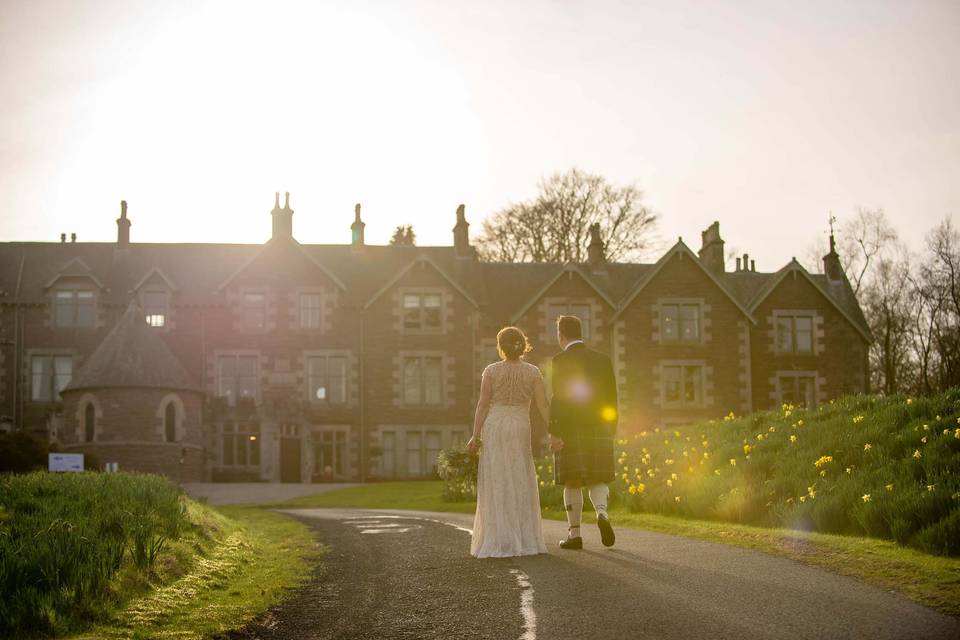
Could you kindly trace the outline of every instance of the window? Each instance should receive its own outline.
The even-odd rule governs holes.
[[[557,320],[560,315],[576,316],[581,320],[583,340],[587,340],[591,338],[592,320],[591,306],[588,304],[578,303],[552,303],[547,305],[547,323],[548,333],[556,331]]]
[[[262,293],[244,293],[242,299],[242,324],[245,329],[257,330],[261,330],[265,328],[265,295]]]
[[[84,438],[85,442],[93,442],[95,439],[95,408],[92,402],[88,402],[85,407],[84,412]]]
[[[313,402],[342,403],[346,401],[346,378],[347,358],[343,356],[309,356],[307,359],[308,399]]]
[[[664,406],[698,406],[702,404],[702,367],[698,365],[670,365],[662,367],[663,393]]]
[[[73,358],[69,355],[33,355],[31,361],[31,401],[52,401],[61,399],[60,393],[70,381],[72,377],[72,368]]]
[[[813,349],[813,322],[812,317],[807,315],[785,316],[777,316],[776,345],[778,352],[787,353],[811,353]]]
[[[346,475],[347,470],[346,451],[346,445],[347,435],[346,431],[339,430],[337,431],[322,431],[314,434],[314,473],[318,475],[332,475],[341,476]]]
[[[300,295],[299,299],[300,317],[300,326],[304,329],[319,329],[321,326],[321,296],[317,293],[306,293]]]
[[[229,403],[234,403],[237,398],[249,398],[256,399],[258,395],[257,356],[251,355],[222,355],[217,357],[218,388],[217,395],[227,398]]]
[[[437,464],[437,460],[441,450],[441,433],[438,431],[427,431],[425,434],[425,468],[431,475],[435,473]]]
[[[164,415],[164,426],[165,442],[174,442],[177,440],[176,435],[176,405],[172,402],[168,402],[165,408]]]
[[[442,330],[442,299],[440,293],[404,293],[403,298],[403,307],[402,311],[404,331],[412,331],[436,332]]]
[[[222,424],[223,458],[223,465],[228,466],[259,466],[260,462],[259,425],[255,423],[239,422],[235,423],[226,423]]]
[[[404,357],[402,361],[403,391],[403,403],[410,405],[442,405],[443,391],[442,358],[438,356],[415,356],[413,357]]]
[[[700,304],[670,304],[662,304],[660,308],[661,330],[661,341],[666,342],[673,342],[696,343],[701,341],[700,322]]]
[[[168,306],[169,294],[165,291],[154,290],[152,291],[148,290],[143,293],[144,312],[146,321],[149,326],[160,328],[166,326],[166,319],[168,311]]]
[[[58,290],[55,294],[55,325],[59,327],[94,327],[95,313],[95,300],[93,291],[87,290]]]
[[[382,456],[381,461],[381,468],[383,476],[389,478],[396,477],[396,432],[392,431],[385,431],[381,433]]]
[[[815,375],[811,374],[781,374],[777,376],[780,393],[781,404],[801,405],[807,407],[812,407],[816,406],[816,386]]]

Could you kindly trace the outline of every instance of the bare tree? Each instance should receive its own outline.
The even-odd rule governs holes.
[[[412,225],[399,225],[396,228],[391,238],[390,243],[391,245],[400,246],[414,246],[416,243],[416,236]]]
[[[872,210],[860,208],[853,217],[841,224],[839,250],[841,262],[854,290],[855,294],[859,294],[860,290],[869,279],[870,271],[882,257],[889,257],[890,252],[896,250],[897,234],[888,221],[882,208]]]
[[[538,196],[532,200],[509,205],[484,221],[482,233],[475,242],[481,257],[486,260],[508,262],[584,262],[587,256],[590,224],[600,224],[601,239],[605,244],[607,259],[611,261],[635,259],[651,247],[657,216],[642,204],[643,192],[634,184],[615,186],[601,176],[586,173],[576,168],[562,174],[558,173],[540,182]]]
[[[874,338],[869,351],[871,378],[871,387],[887,394],[896,393],[913,382],[911,326],[912,290],[910,284],[910,261],[905,254],[896,258],[883,257],[876,265],[873,278],[860,289],[860,301]]]

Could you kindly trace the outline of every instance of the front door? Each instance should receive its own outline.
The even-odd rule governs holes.
[[[288,483],[299,483],[302,481],[301,474],[301,441],[299,435],[299,428],[295,425],[284,425],[280,445],[280,460],[281,482]]]

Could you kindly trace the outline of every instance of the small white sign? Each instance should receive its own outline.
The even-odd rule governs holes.
[[[50,453],[48,459],[49,471],[54,472],[82,472],[84,469],[84,455],[71,453]]]
[[[119,470],[119,462],[106,462],[103,470],[107,473],[117,473]]]

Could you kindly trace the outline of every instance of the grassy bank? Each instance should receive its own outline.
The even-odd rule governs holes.
[[[902,547],[893,542],[860,537],[813,533],[791,529],[762,527],[635,512],[622,505],[611,510],[611,517],[617,527],[637,528],[743,547],[788,558],[858,579],[881,588],[898,592],[919,603],[955,616],[960,616],[960,559],[937,556]],[[472,513],[476,506],[471,502],[447,502],[442,499],[442,483],[438,481],[372,483],[371,484],[300,498],[284,503],[283,507],[346,507],[426,510],[444,512]],[[565,520],[561,508],[547,505],[542,511],[546,519]],[[585,512],[586,522],[594,522],[588,507]]]
[[[278,599],[284,588],[306,577],[306,554],[314,552],[314,541],[303,526],[283,516],[251,510],[215,510],[184,497],[176,485],[156,476],[125,474],[37,474],[0,476],[0,637],[62,636],[80,632],[91,638],[118,636],[198,638],[242,624]]]

